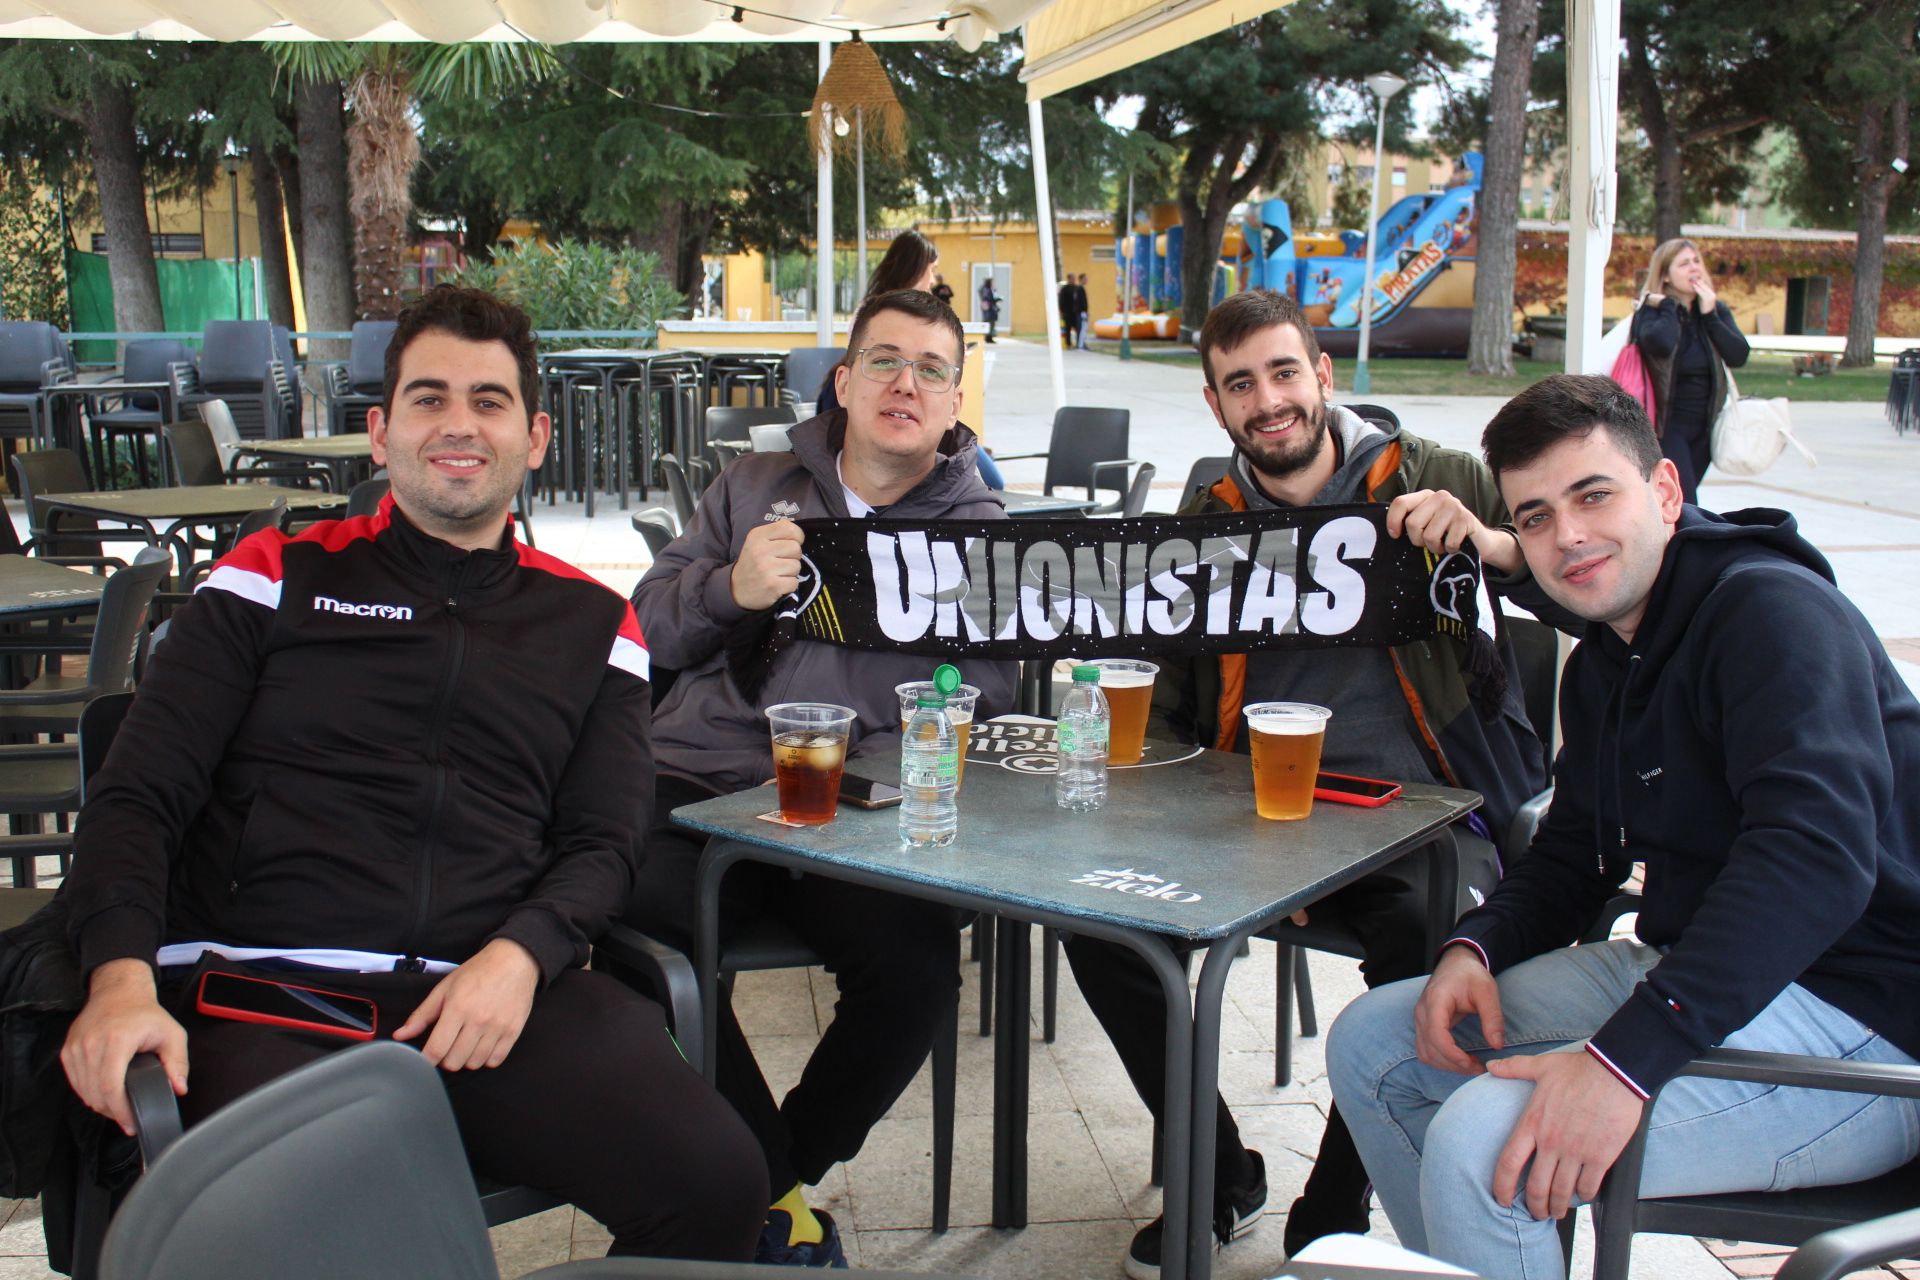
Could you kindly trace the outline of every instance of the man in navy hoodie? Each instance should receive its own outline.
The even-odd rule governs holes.
[[[1463,916],[1430,976],[1364,994],[1336,1022],[1327,1047],[1332,1091],[1402,1242],[1487,1276],[1559,1276],[1562,1264],[1554,1220],[1593,1196],[1657,1090],[1641,1193],[1655,1196],[1849,1182],[1898,1167],[1920,1151],[1920,1104],[1909,1100],[1674,1076],[1688,1060],[1713,1045],[1911,1064],[1920,1051],[1920,800],[1906,781],[1920,773],[1920,709],[1862,614],[1835,588],[1831,569],[1783,511],[1712,514],[1681,503],[1679,480],[1638,404],[1608,379],[1557,375],[1519,394],[1491,421],[1482,441],[1534,576],[1552,598],[1590,621],[1586,637],[1566,664],[1561,697],[1564,737],[1552,806],[1534,843],[1482,907]],[[1573,947],[1638,861],[1647,865],[1636,937]]]

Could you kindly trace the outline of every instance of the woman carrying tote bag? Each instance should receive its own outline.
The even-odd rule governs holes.
[[[1695,503],[1698,484],[1710,461],[1712,426],[1730,392],[1729,369],[1744,366],[1750,349],[1726,304],[1718,300],[1697,247],[1684,238],[1664,242],[1653,251],[1648,272],[1648,291],[1633,318],[1632,342],[1637,346],[1651,378],[1657,411],[1655,425],[1664,453],[1678,467],[1685,502]]]

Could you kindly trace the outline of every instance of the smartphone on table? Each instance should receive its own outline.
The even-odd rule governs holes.
[[[368,1041],[374,1038],[377,1021],[375,1004],[366,998],[262,977],[211,970],[202,974],[196,994],[196,1009],[206,1015]]]
[[[1381,807],[1401,794],[1402,785],[1390,781],[1321,772],[1317,774],[1314,793],[1315,799],[1366,807]]]

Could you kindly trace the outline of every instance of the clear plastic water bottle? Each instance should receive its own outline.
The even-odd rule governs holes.
[[[960,672],[950,664],[943,664],[934,673],[935,691],[922,694],[904,732],[901,757],[901,789],[903,796],[898,823],[902,844],[911,847],[933,847],[950,845],[957,835],[957,796],[959,757],[959,737],[945,710],[947,698],[960,684]]]
[[[1101,808],[1107,796],[1108,746],[1111,717],[1108,701],[1099,686],[1100,670],[1095,666],[1083,665],[1073,668],[1071,688],[1062,704],[1057,722],[1056,739],[1058,766],[1055,783],[1056,805],[1069,811],[1083,812]]]

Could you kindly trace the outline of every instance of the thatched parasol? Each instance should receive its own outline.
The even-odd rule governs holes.
[[[812,105],[812,120],[822,121],[824,109],[830,105],[833,112],[851,121],[859,114],[868,144],[898,159],[904,158],[907,147],[907,119],[884,69],[870,45],[857,38],[837,45],[827,73],[820,81]],[[809,130],[817,153],[826,143],[827,131],[816,126]]]

